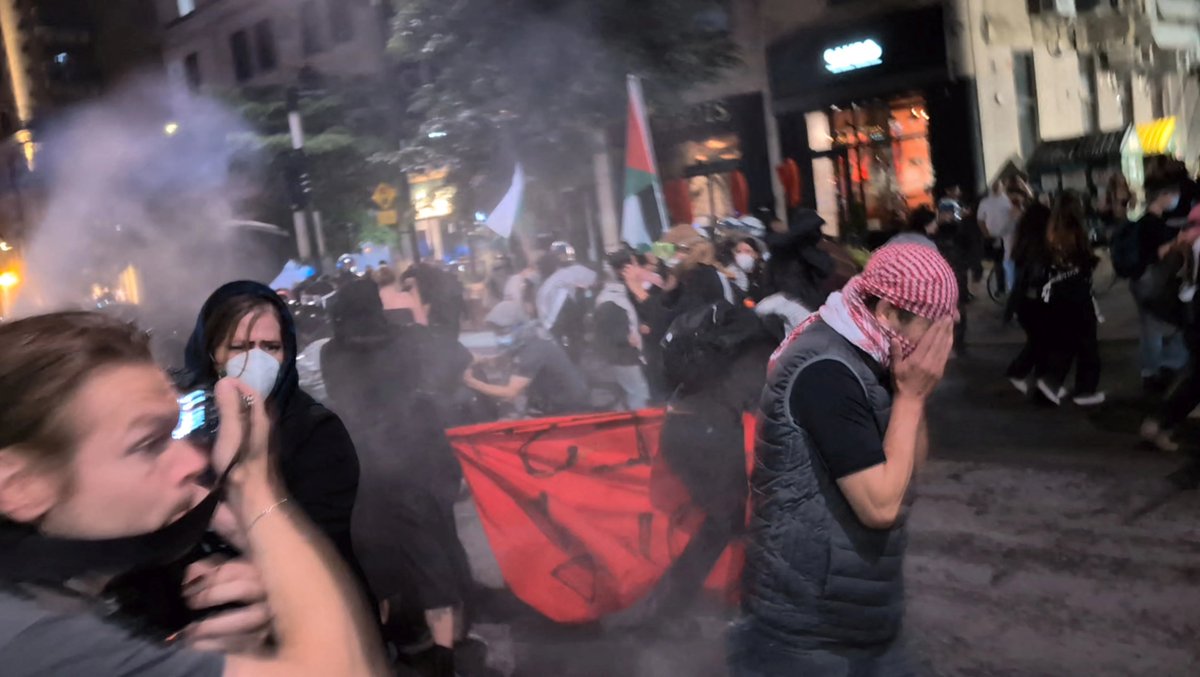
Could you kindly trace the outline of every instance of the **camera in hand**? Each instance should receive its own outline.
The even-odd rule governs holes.
[[[180,396],[178,400],[180,409],[179,420],[171,436],[177,440],[188,440],[200,447],[208,449],[214,444],[219,426],[219,418],[217,405],[212,389],[197,389]]]

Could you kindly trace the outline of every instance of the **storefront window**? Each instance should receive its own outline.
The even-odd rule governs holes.
[[[412,201],[416,214],[416,219],[420,220],[448,216],[453,212],[453,203],[455,195],[455,188],[445,183],[446,172],[441,171],[411,178],[410,183]]]
[[[733,215],[734,211],[731,186],[727,175],[717,174],[711,174],[703,176],[693,176],[688,181],[693,215],[707,215],[715,219],[720,217]]]
[[[443,247],[444,224],[454,212],[454,204],[456,193],[455,187],[446,183],[446,172],[442,170],[411,177],[409,182],[412,205],[415,213],[417,233],[423,257],[433,256],[440,257],[445,253]]]
[[[807,114],[810,146],[817,155],[813,162],[813,176],[818,210],[828,223],[837,225],[840,233],[883,229],[904,219],[907,212],[918,205],[931,203],[934,178],[928,138],[929,115],[922,96],[913,95],[858,103]],[[836,221],[830,218],[836,212]]]
[[[731,216],[735,211],[731,176],[741,168],[742,152],[738,135],[730,133],[715,135],[699,141],[686,141],[677,147],[674,166],[683,168],[682,172],[687,181],[692,214],[696,216],[709,216],[715,219]]]

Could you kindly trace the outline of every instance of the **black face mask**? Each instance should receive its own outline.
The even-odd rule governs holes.
[[[181,518],[162,528],[149,533],[126,537],[94,540],[60,538],[45,535],[27,525],[0,525],[0,579],[7,582],[48,583],[58,584],[74,578],[86,576],[111,576],[167,564],[185,556],[198,544],[208,528],[223,493],[219,489],[213,491],[201,502]]]
[[[155,531],[133,536],[105,539],[75,539],[46,536],[31,525],[0,524],[0,582],[60,584],[71,579],[86,576],[113,576],[165,565],[183,558],[199,544],[206,533],[224,493],[227,477],[240,460],[240,451],[222,475],[216,480],[208,496],[179,519]]]

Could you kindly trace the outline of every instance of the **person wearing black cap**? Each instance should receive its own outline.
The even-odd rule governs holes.
[[[975,251],[974,242],[981,238],[977,227],[964,224],[962,219],[963,211],[957,199],[946,198],[938,203],[936,228],[933,232],[932,238],[938,250],[951,266],[954,271],[959,287],[959,321],[955,324],[954,339],[954,351],[957,356],[965,357],[967,350],[966,338],[967,332],[967,318],[966,305],[970,299],[968,276],[975,266]]]
[[[769,256],[766,267],[766,287],[773,292],[758,304],[757,312],[764,317],[775,316],[782,319],[781,335],[776,337],[782,339],[810,314],[816,311],[831,293],[841,288],[858,270],[842,245],[823,235],[822,231],[825,221],[812,209],[796,209],[787,225],[776,219],[766,237]]]
[[[421,386],[427,361],[421,352],[410,349],[400,328],[388,322],[375,284],[361,279],[338,291],[332,302],[333,339],[322,348],[321,359],[331,403],[344,415],[360,453],[363,470],[359,500],[354,516],[354,541],[373,594],[383,603],[385,633],[413,662],[430,661],[444,674],[453,674],[453,654],[470,578],[468,559],[458,538],[453,509],[463,476],[445,432],[442,414],[434,395]],[[435,646],[424,652],[426,627]]]

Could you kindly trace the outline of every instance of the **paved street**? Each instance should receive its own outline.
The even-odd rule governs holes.
[[[1105,382],[1113,401],[1091,413],[1070,406],[1057,410],[1025,401],[1000,375],[1016,347],[1014,333],[993,333],[995,309],[985,297],[972,305],[973,326],[980,332],[970,359],[955,362],[931,409],[935,458],[924,471],[911,524],[912,541],[907,567],[909,595],[907,635],[924,675],[1196,675],[1200,659],[1200,497],[1195,492],[1179,495],[1139,519],[1127,521],[1132,512],[1163,492],[1163,478],[1185,460],[1141,449],[1134,434],[1141,417],[1133,341],[1113,337],[1104,344]],[[495,665],[508,674],[649,677],[723,675],[723,618],[714,615],[631,637],[605,637],[596,629],[556,628],[530,619],[481,628],[492,640]],[[1107,298],[1105,336],[1131,335],[1135,324],[1122,289]]]
[[[1120,342],[1105,345],[1106,382],[1114,401],[1092,412],[1028,405],[999,375],[1011,351],[1000,347],[978,351],[969,362],[957,364],[931,412],[937,458],[922,476],[909,559],[909,636],[929,675],[1194,675],[1200,658],[1200,530],[1200,499],[1195,492],[1179,496],[1130,524],[1128,517],[1152,497],[1163,495],[1163,478],[1184,461],[1138,448],[1135,432],[1142,413],[1134,397],[1138,375],[1131,359],[1134,343]]]

